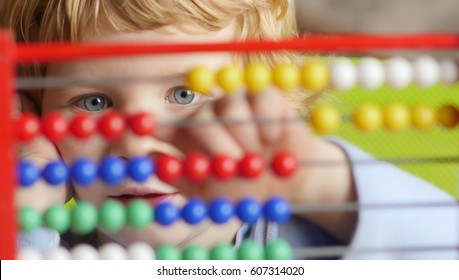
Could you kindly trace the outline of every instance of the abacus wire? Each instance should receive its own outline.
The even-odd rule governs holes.
[[[294,259],[334,258],[340,257],[346,254],[361,255],[365,255],[382,253],[411,252],[418,252],[459,251],[459,247],[456,243],[455,245],[434,245],[412,246],[400,246],[379,248],[373,247],[350,248],[349,246],[306,247],[296,248],[292,248],[292,254]],[[350,212],[392,210],[396,209],[431,208],[457,207],[459,212],[459,202],[431,201],[426,202],[385,203],[362,204],[358,203],[323,204],[307,205],[292,205],[292,214],[297,214],[309,212],[321,213],[330,212]],[[459,228],[457,233],[459,236]]]
[[[167,80],[171,80],[184,79],[184,75],[173,75],[175,76],[161,77],[142,76],[132,77],[127,76],[117,77],[57,77],[35,78],[28,78],[20,77],[16,78],[16,89],[21,90],[27,90],[41,88],[59,88],[67,86],[93,86],[116,85],[121,85],[130,83],[151,82],[163,82]]]
[[[325,204],[297,205],[292,205],[292,213],[297,214],[311,213],[334,212],[357,212],[369,210],[370,211],[377,210],[375,211],[386,210],[401,209],[424,208],[440,208],[459,207],[459,202],[431,201],[427,201],[425,202],[382,203],[370,203],[364,204],[352,202],[347,203]]]
[[[405,246],[395,247],[373,248],[369,247],[355,248],[350,249],[348,246],[338,246],[316,247],[312,247],[292,248],[292,255],[294,259],[334,258],[340,257],[346,254],[366,255],[371,254],[404,252],[408,253],[415,252],[423,252],[454,251],[459,251],[459,247],[456,245],[426,245],[424,246]]]

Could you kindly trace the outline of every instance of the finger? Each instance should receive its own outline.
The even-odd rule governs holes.
[[[282,123],[280,119],[283,113],[289,105],[286,102],[279,92],[274,89],[269,89],[262,95],[249,97],[248,100],[253,113],[259,120],[256,125],[261,142],[265,145],[269,145],[277,142],[280,138],[282,134]]]
[[[233,157],[238,158],[242,157],[243,151],[235,140],[221,123],[216,121],[216,117],[213,110],[213,106],[212,102],[209,102],[204,105],[188,119],[192,125],[189,127],[182,128],[182,133],[177,134],[179,139],[176,139],[178,147],[185,151],[192,151],[198,149],[210,155],[226,154]]]
[[[245,95],[241,94],[236,94],[236,95],[223,98],[215,102],[214,110],[216,115],[220,118],[231,121],[224,124],[226,128],[234,139],[244,151],[261,152],[262,148],[256,125],[254,121],[254,116]]]
[[[284,147],[290,147],[295,150],[289,152],[293,152],[297,155],[298,159],[304,158],[312,152],[311,150],[314,145],[311,144],[314,138],[310,131],[310,130],[306,123],[302,120],[297,112],[292,108],[284,111],[282,114],[288,121],[284,122],[281,128],[281,137]]]

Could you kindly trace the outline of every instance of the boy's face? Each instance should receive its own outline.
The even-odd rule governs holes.
[[[46,76],[55,77],[122,78],[131,77],[148,77],[152,80],[132,83],[112,83],[94,86],[72,86],[55,89],[45,89],[43,97],[43,114],[53,111],[58,111],[71,118],[79,113],[89,113],[98,118],[112,108],[128,116],[138,112],[146,112],[154,115],[158,122],[166,122],[185,118],[194,112],[206,101],[216,97],[206,97],[190,91],[184,87],[184,76],[191,67],[203,65],[215,70],[232,62],[232,57],[230,53],[193,54],[166,55],[90,60],[49,65]],[[116,155],[127,159],[140,155],[149,155],[153,157],[159,153],[164,153],[177,155],[189,151],[179,151],[169,140],[177,133],[176,129],[160,129],[155,137],[138,137],[127,131],[121,139],[110,142],[97,135],[85,141],[78,141],[69,137],[57,144],[58,149],[65,161],[69,163],[82,156],[88,157],[98,163],[107,155]],[[116,198],[122,200],[127,196],[144,196],[155,197],[149,201],[154,204],[166,199],[177,205],[183,205],[185,198],[171,186],[152,177],[142,184],[127,180],[117,187],[109,187],[100,181],[89,187],[74,186],[78,198],[99,205],[108,198]],[[234,27],[230,26],[216,33],[203,32],[199,34],[188,34],[171,27],[165,32],[146,31],[120,34],[109,34],[90,39],[91,42],[138,43],[164,43],[177,42],[228,41],[233,39],[235,35]],[[139,232],[131,230],[124,230],[111,237],[117,241],[126,244],[136,240],[146,241],[153,245],[168,243],[178,244],[191,238],[208,226],[193,227],[177,222],[173,227],[162,228],[158,226],[151,226],[146,230]]]

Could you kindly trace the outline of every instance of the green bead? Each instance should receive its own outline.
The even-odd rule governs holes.
[[[101,206],[99,210],[99,224],[104,231],[113,232],[120,230],[125,224],[126,222],[126,212],[123,204],[116,200],[111,199],[104,202]]]
[[[199,245],[191,245],[185,249],[183,253],[183,259],[186,260],[208,260],[209,258],[209,254],[207,250],[201,246]]]
[[[88,202],[82,201],[77,204],[73,209],[71,213],[71,230],[75,233],[85,235],[93,231],[97,226],[98,219],[97,210],[95,206]]]
[[[237,256],[236,251],[232,245],[223,243],[222,244],[218,244],[214,247],[213,248],[210,253],[210,258],[213,260],[237,260]]]
[[[40,213],[29,207],[22,207],[19,212],[19,220],[20,224],[19,224],[21,231],[26,232],[30,232],[34,230],[40,226],[41,222],[41,217]]]
[[[292,250],[289,244],[285,240],[279,239],[274,241],[273,241],[268,244],[265,249],[265,256],[267,260],[291,260],[292,258]]]
[[[44,218],[44,223],[46,226],[59,232],[59,233],[63,233],[67,231],[70,225],[70,215],[66,208],[62,205],[54,205],[47,209],[47,210],[44,215],[43,220]]]
[[[245,240],[241,245],[238,251],[238,259],[241,260],[263,260],[264,256],[264,254],[262,246],[252,240]]]
[[[181,260],[181,255],[180,250],[176,247],[172,245],[161,245],[156,248],[155,253],[157,261],[158,260]]]
[[[153,221],[154,211],[150,205],[145,200],[141,199],[136,199],[129,203],[126,210],[127,212],[127,222],[132,228],[137,229],[142,229],[148,226]]]

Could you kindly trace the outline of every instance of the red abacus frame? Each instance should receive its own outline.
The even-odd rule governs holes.
[[[199,52],[237,51],[241,52],[260,51],[277,51],[284,50],[322,52],[358,52],[373,49],[427,49],[446,50],[459,48],[459,34],[428,34],[406,35],[331,35],[307,36],[289,40],[257,42],[252,41],[208,44],[168,44],[156,45],[152,44],[132,45],[113,45],[95,44],[91,45],[64,43],[34,44],[16,44],[8,30],[0,30],[0,119],[3,123],[0,127],[0,214],[2,220],[0,234],[0,259],[16,259],[16,244],[17,224],[16,220],[15,195],[16,185],[14,124],[12,116],[12,107],[15,90],[15,68],[19,63],[48,62],[89,58],[130,55]]]

